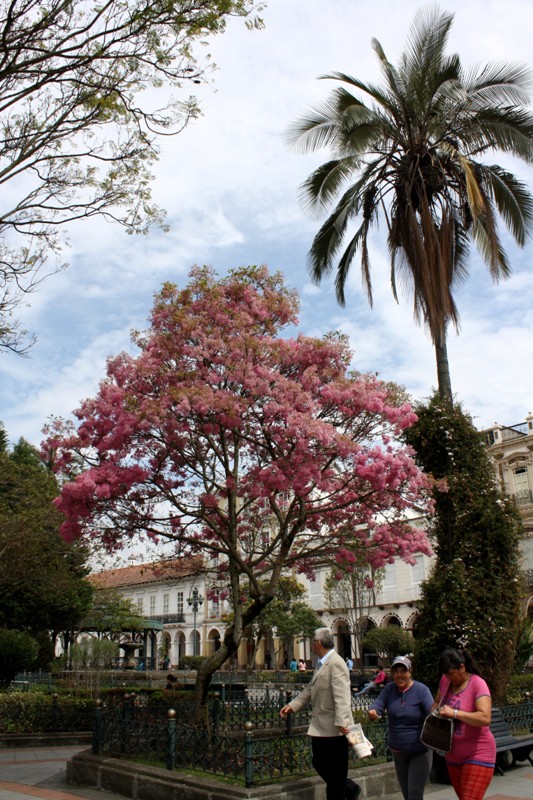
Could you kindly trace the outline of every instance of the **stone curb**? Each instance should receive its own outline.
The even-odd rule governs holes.
[[[140,765],[120,759],[95,755],[88,749],[72,757],[67,764],[67,783],[119,794],[132,800],[270,800],[274,797],[280,800],[325,800],[325,785],[319,777],[310,777],[250,788],[232,785],[196,775]],[[399,790],[393,763],[353,769],[350,776],[362,787],[361,798],[380,798]]]

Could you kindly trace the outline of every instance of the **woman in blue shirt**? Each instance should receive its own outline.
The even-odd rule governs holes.
[[[433,698],[427,686],[411,678],[411,660],[405,656],[399,656],[394,659],[391,669],[392,682],[386,685],[376,700],[369,708],[368,715],[371,720],[377,720],[386,710],[388,719],[388,744],[392,752],[397,776],[404,800],[423,800],[424,788],[429,776],[432,760],[432,752],[421,743],[420,736],[424,720],[430,711],[433,704]]]

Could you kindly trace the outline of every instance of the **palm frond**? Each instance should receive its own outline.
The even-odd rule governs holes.
[[[336,118],[332,116],[328,105],[324,104],[311,109],[291,124],[286,131],[285,138],[288,144],[294,147],[298,152],[305,153],[313,152],[324,147],[333,146],[338,135],[338,124]]]
[[[468,158],[458,153],[458,159],[464,173],[468,202],[472,216],[476,218],[483,214],[485,210],[485,204],[484,197],[477,180],[474,166]]]
[[[321,80],[332,79],[341,81],[353,86],[366,94],[379,105],[385,109],[389,110],[390,95],[387,91],[376,85],[363,82],[342,72],[335,71],[321,76],[320,77]]]
[[[450,13],[441,13],[436,7],[428,6],[422,8],[415,16],[408,33],[407,46],[400,60],[400,72],[408,77],[408,83],[410,90],[419,96],[431,79],[431,75],[440,70],[448,38],[454,15]]]
[[[331,272],[336,254],[341,246],[348,222],[358,214],[360,197],[351,186],[341,199],[333,212],[321,227],[314,239],[308,255],[308,264],[311,277],[318,284],[324,276]]]
[[[473,222],[473,235],[478,249],[484,260],[488,265],[492,275],[496,274],[495,280],[508,277],[511,273],[511,266],[506,253],[497,237],[496,246],[490,231],[488,231],[482,219]]]
[[[327,162],[316,169],[306,180],[300,188],[300,201],[304,209],[312,212],[328,206],[337,194],[344,183],[359,167],[358,159],[344,158]]]
[[[479,72],[477,68],[469,71],[465,76],[463,82],[465,89],[471,97],[487,105],[493,105],[505,107],[527,105],[529,101],[529,97],[533,83],[533,72],[528,66],[518,63],[488,63]]]
[[[508,108],[485,107],[477,109],[474,107],[469,117],[464,120],[460,133],[466,145],[472,154],[490,149],[510,153],[528,162],[533,161],[533,116],[527,111],[522,109]]]
[[[488,166],[478,163],[477,168],[484,183],[492,194],[495,204],[507,227],[519,245],[523,246],[526,242],[533,225],[533,197],[525,184],[520,181],[513,175],[497,165]]]
[[[363,283],[366,290],[367,296],[370,306],[373,305],[372,289],[368,259],[368,252],[366,238],[366,231],[368,228],[368,222],[365,220],[349,243],[338,263],[335,280],[336,299],[343,308],[345,305],[345,287],[347,278],[352,262],[356,255],[360,244],[364,252],[362,257],[363,263],[367,263],[367,267],[363,271]]]

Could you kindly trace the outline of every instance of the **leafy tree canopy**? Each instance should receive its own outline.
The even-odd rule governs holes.
[[[132,601],[125,599],[117,589],[99,588],[94,591],[90,607],[80,624],[80,629],[103,634],[110,638],[115,638],[124,632],[130,632],[142,630],[143,620],[139,615]]]
[[[351,558],[347,558],[345,564],[335,566],[327,577],[325,583],[325,596],[330,612],[334,612],[340,609],[348,621],[355,644],[355,653],[359,652],[362,668],[363,639],[368,623],[367,615],[371,606],[375,605],[376,591],[380,586],[384,572],[383,568],[373,569],[365,560],[365,554],[356,549],[355,553],[350,550]]]
[[[397,437],[415,418],[410,407],[373,376],[349,373],[351,355],[344,337],[333,333],[321,339],[286,335],[288,326],[297,324],[298,297],[284,285],[281,274],[270,275],[266,267],[241,268],[218,280],[211,269],[195,267],[185,289],[167,283],[156,297],[149,330],[133,337],[141,352],[136,356],[122,354],[109,360],[107,374],[96,397],[83,402],[76,427],[58,419],[49,426],[44,451],[60,475],[69,479],[81,463],[81,473],[64,483],[57,505],[67,518],[61,530],[65,538],[97,540],[113,551],[140,535],[174,542],[177,555],[202,552],[227,589],[234,617],[220,648],[199,667],[200,684],[236,650],[245,629],[275,597],[283,571],[292,568],[312,574],[318,559],[344,559],[355,535],[369,563],[378,568],[397,556],[409,560],[417,552],[428,552],[426,535],[405,523],[405,510],[425,503],[427,481]]]
[[[385,627],[375,628],[368,632],[363,639],[363,645],[365,649],[371,652],[376,653],[382,658],[386,659],[391,663],[395,656],[409,654],[413,651],[414,643],[412,636],[406,631],[395,625],[390,625]]]
[[[69,630],[77,625],[84,613],[92,595],[92,589],[86,578],[88,571],[86,566],[87,550],[78,544],[69,544],[58,534],[62,518],[52,503],[58,492],[56,479],[44,466],[36,450],[23,440],[19,441],[10,453],[7,448],[7,437],[4,437],[5,445],[0,455],[0,591],[3,600],[0,606],[0,625],[44,635],[49,638],[48,633]]]
[[[24,332],[11,322],[10,314],[21,300],[21,291],[29,291],[39,283],[38,272],[51,253],[57,253],[61,244],[60,226],[71,221],[99,215],[125,226],[128,231],[144,231],[150,223],[161,221],[162,214],[151,201],[151,167],[158,156],[158,137],[179,132],[200,111],[194,96],[185,95],[185,87],[203,82],[211,69],[208,57],[198,61],[194,48],[208,37],[222,32],[230,15],[246,16],[250,25],[260,26],[260,19],[251,15],[263,5],[250,0],[77,0],[0,0],[0,35],[2,43],[0,66],[0,118],[2,129],[0,148],[0,180],[4,200],[0,213],[0,347],[24,350]]]
[[[307,593],[305,587],[292,577],[284,576],[280,579],[276,597],[261,611],[252,624],[251,629],[255,636],[259,639],[270,631],[274,631],[276,636],[282,641],[287,653],[290,649],[293,641],[296,637],[307,638],[311,636],[315,630],[323,624],[321,620],[316,613],[305,601]]]
[[[5,628],[0,628],[0,688],[7,688],[18,673],[23,671],[32,669],[36,664],[38,655],[39,647],[37,642],[27,633],[16,630]]]

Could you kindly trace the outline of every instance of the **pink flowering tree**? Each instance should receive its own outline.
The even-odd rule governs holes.
[[[167,283],[156,297],[148,332],[133,335],[140,354],[111,357],[97,396],[84,402],[77,412],[78,426],[56,421],[49,426],[44,448],[64,482],[57,504],[66,517],[61,531],[66,540],[93,539],[112,551],[141,537],[174,542],[177,555],[203,555],[206,568],[215,570],[234,611],[220,648],[199,667],[196,699],[200,707],[205,701],[211,676],[237,648],[246,628],[274,597],[284,571],[291,569],[311,575],[317,563],[331,560],[348,567],[356,552],[364,553],[365,562],[377,568],[398,557],[411,562],[414,554],[431,552],[425,534],[405,523],[409,510],[427,507],[427,483],[407,448],[399,444],[397,436],[417,419],[409,405],[396,399],[400,394],[372,376],[349,373],[351,354],[344,337],[333,333],[321,339],[286,336],[288,327],[297,325],[298,299],[279,276],[257,267],[236,270],[220,280],[209,268],[194,268],[185,289]]]

